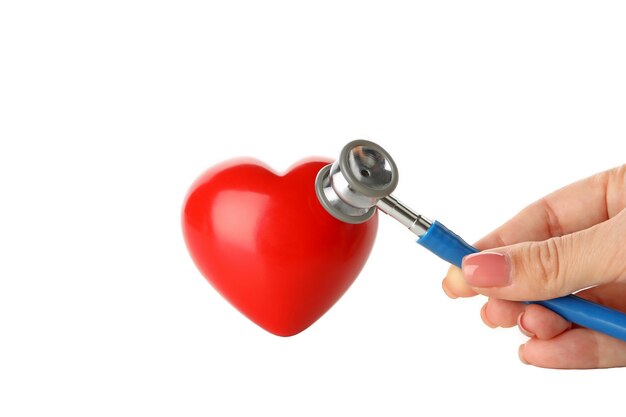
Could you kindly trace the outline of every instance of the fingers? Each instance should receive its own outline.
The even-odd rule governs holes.
[[[467,283],[474,291],[491,297],[512,300],[541,300],[562,296],[590,286],[615,282],[626,281],[626,209],[613,218],[590,228],[575,233],[538,242],[527,242],[497,249],[496,251],[482,252],[466,256],[463,260],[463,274]]]
[[[518,317],[524,312],[526,306],[522,303],[497,299],[490,299],[483,307],[481,311],[481,317],[484,323],[492,328],[501,327],[506,328],[516,326]]]
[[[571,323],[567,321],[555,313],[541,306],[532,304],[528,305],[517,302],[495,299],[490,299],[481,310],[481,318],[485,324],[492,328],[501,327],[505,328],[517,326],[522,333],[529,337],[535,337],[539,339],[545,340],[553,338],[571,328]]]
[[[583,328],[572,328],[572,324],[547,308],[534,304],[527,305],[517,302],[490,298],[481,310],[481,318],[489,327],[511,327],[517,324],[520,331],[531,339],[520,347],[519,353],[521,362],[541,367],[554,368],[590,368],[626,366],[626,342]],[[579,297],[600,302],[606,305],[626,312],[626,284],[612,284],[593,288],[577,293]]]
[[[538,338],[533,338],[520,347],[519,355],[522,362],[540,367],[566,369],[583,369],[617,367],[626,366],[626,342],[611,337],[585,328],[576,328],[567,331],[550,340],[542,340]]]
[[[477,294],[467,283],[460,268],[451,265],[448,270],[447,274],[442,283],[442,287],[444,291],[449,298],[468,297],[473,296]]]
[[[572,328],[572,324],[555,313],[539,305],[532,304],[527,306],[524,311],[517,318],[517,324],[520,331],[527,336],[536,338],[542,340],[548,340],[553,338]]]
[[[511,327],[517,324],[521,332],[531,339],[519,348],[520,359],[523,363],[546,368],[573,369],[600,368],[626,366],[626,343],[606,335],[582,328],[576,328],[572,329],[571,324],[558,315],[543,307],[535,304],[527,305],[516,302],[494,299],[490,299],[481,310],[481,317],[486,324],[491,327]]]
[[[626,208],[626,198],[624,192],[626,185],[626,165],[598,174],[565,187],[543,198],[527,207],[506,223],[476,243],[476,248],[483,249],[504,246],[527,241],[539,241],[580,231],[611,218]]]
[[[535,304],[525,306],[524,311],[517,319],[517,324],[521,332],[530,337],[534,337],[545,340],[553,338],[567,330],[572,329],[572,324],[557,314],[542,306]],[[600,286],[588,289],[575,294],[580,297],[620,311],[626,311],[626,284],[621,283]],[[491,317],[492,320],[497,320],[497,317]]]

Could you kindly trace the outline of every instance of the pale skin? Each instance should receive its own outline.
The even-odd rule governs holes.
[[[480,312],[481,319],[490,327],[517,327],[530,339],[518,349],[520,360],[525,363],[546,368],[601,368],[626,366],[626,343],[600,333],[574,325],[542,306],[522,304],[518,301],[548,299],[577,292],[579,296],[609,307],[626,312],[626,164],[569,185],[535,202],[475,244],[479,250],[504,254],[510,265],[509,282],[504,285],[478,287],[470,285],[472,269],[451,267],[442,284],[444,291],[452,298],[485,295],[489,299]]]

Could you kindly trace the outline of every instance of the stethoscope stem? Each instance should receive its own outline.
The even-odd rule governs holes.
[[[381,198],[376,205],[379,209],[401,223],[413,233],[421,238],[432,225],[432,221],[417,213],[407,206],[391,195]]]

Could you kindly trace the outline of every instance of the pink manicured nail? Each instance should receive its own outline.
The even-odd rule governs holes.
[[[523,324],[523,320],[524,312],[520,313],[517,319],[517,323],[518,327],[522,334],[526,336],[531,338],[535,336],[535,334],[526,329]]]
[[[492,252],[480,252],[478,253],[469,255],[464,258],[462,262],[462,270],[468,284],[475,287],[499,287],[511,284],[509,262],[507,257],[503,254]]]

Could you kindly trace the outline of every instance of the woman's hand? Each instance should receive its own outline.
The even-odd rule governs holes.
[[[464,257],[462,270],[452,266],[443,282],[443,290],[452,298],[483,294],[490,298],[481,311],[482,320],[490,327],[511,327],[516,325],[531,339],[518,350],[522,362],[542,367],[559,368],[596,368],[626,366],[626,343],[603,334],[574,325],[542,306],[521,304],[521,300],[544,300],[566,295],[588,287],[576,295],[618,310],[626,311],[626,165],[577,182],[557,191],[532,204],[506,223],[475,244],[482,252]]]

